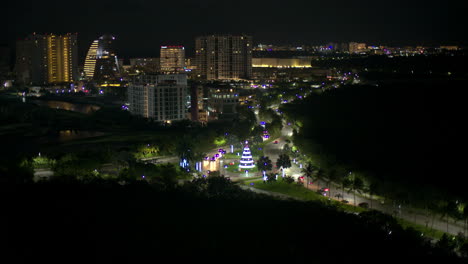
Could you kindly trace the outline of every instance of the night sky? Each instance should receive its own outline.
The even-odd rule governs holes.
[[[1,12],[6,25],[6,32],[1,34],[0,44],[14,46],[14,41],[32,32],[43,33],[55,33],[78,32],[79,36],[80,55],[83,56],[91,41],[106,32],[112,33],[117,37],[116,48],[121,57],[150,57],[159,56],[159,46],[180,44],[187,47],[188,55],[193,54],[194,38],[198,35],[212,33],[246,33],[254,36],[254,43],[293,44],[325,44],[329,42],[339,42],[360,41],[375,44],[400,45],[463,44],[468,43],[466,14],[468,10],[462,5],[463,1],[418,1],[406,0],[385,1],[369,0],[359,1],[345,0],[321,1],[311,0],[307,1],[285,0],[257,1],[253,0],[225,1],[207,0],[195,1],[181,0],[177,1],[111,0],[60,1],[56,0],[17,0],[6,4],[6,9]]]

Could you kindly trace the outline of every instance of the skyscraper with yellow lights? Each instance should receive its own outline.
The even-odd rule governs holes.
[[[67,83],[76,81],[78,76],[77,53],[77,34],[67,34],[62,36],[51,34],[45,35],[47,51],[46,58],[47,56],[47,77],[48,83]]]
[[[37,34],[32,34],[25,39],[17,41],[17,47],[16,72],[18,77],[18,81],[25,84],[35,84],[40,85],[62,83],[70,83],[78,80],[77,34],[69,34],[63,35],[47,34],[43,35]]]

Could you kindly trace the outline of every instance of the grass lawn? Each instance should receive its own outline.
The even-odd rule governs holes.
[[[342,203],[338,201],[330,200],[323,196],[319,194],[312,191],[308,190],[302,186],[295,183],[289,184],[285,182],[280,179],[276,182],[270,183],[263,183],[262,179],[253,179],[240,181],[244,184],[256,188],[263,190],[268,191],[284,194],[295,198],[307,201],[320,201],[326,203],[330,203],[340,209],[347,212],[355,212],[359,213],[367,210],[360,207],[355,207],[351,205]],[[404,228],[412,228],[428,237],[436,239],[440,239],[444,233],[444,232],[437,230],[432,230],[420,224],[413,223],[403,219],[396,218],[399,224]],[[249,184],[254,183],[254,186]]]
[[[408,228],[412,228],[419,232],[420,232],[425,236],[433,238],[438,240],[439,239],[443,236],[444,232],[435,229],[431,230],[431,228],[427,228],[423,225],[414,223],[400,218],[397,218],[398,223],[404,228],[406,229]],[[450,238],[451,235],[447,233],[447,234]]]
[[[366,209],[359,207],[355,207],[351,205],[341,203],[341,202],[333,200],[328,200],[328,198],[321,195],[305,188],[301,185],[294,183],[289,184],[285,182],[280,179],[276,182],[270,183],[263,183],[262,179],[258,180],[249,180],[242,182],[246,185],[249,185],[255,188],[263,190],[284,194],[301,200],[308,201],[319,201],[331,204],[345,211],[352,212],[362,212]],[[250,183],[254,183],[254,186],[250,185]]]
[[[223,158],[230,159],[240,159],[241,157],[242,152],[239,152],[240,155],[239,156],[235,153],[238,153],[236,152],[232,153],[227,153],[223,155],[225,157]]]

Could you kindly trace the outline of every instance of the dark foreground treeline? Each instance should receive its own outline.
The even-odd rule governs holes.
[[[371,211],[357,215],[341,212],[320,203],[278,200],[243,190],[221,177],[214,177],[207,180],[201,178],[183,186],[151,185],[141,181],[123,185],[109,181],[98,180],[92,183],[54,181],[45,183],[19,185],[1,191],[8,196],[9,205],[6,216],[9,252],[14,255],[15,263],[47,263],[59,261],[65,263],[179,263],[183,258],[192,263],[198,261],[224,263],[234,261],[263,263],[280,260],[286,263],[378,263],[400,259],[417,259],[420,264],[432,259],[445,263],[457,263],[462,260],[454,256],[447,241],[433,245],[417,232],[403,229],[390,217]]]
[[[401,202],[418,203],[422,206],[435,208],[437,202],[444,202],[445,209],[452,207],[453,214],[463,214],[463,208],[456,208],[456,204],[467,199],[464,155],[460,153],[465,140],[462,128],[464,124],[464,104],[463,91],[468,85],[465,81],[409,81],[397,83],[381,83],[377,86],[346,86],[341,89],[330,90],[320,95],[314,95],[301,102],[284,106],[283,110],[290,120],[295,120],[301,127],[294,137],[294,143],[307,153],[314,157],[315,165],[331,171],[342,169],[336,179],[338,182],[351,171],[363,176],[370,185],[368,191],[388,196]]]

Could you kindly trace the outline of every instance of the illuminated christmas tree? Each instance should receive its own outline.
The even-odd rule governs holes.
[[[240,169],[248,169],[256,167],[254,165],[254,163],[253,158],[249,147],[247,143],[248,143],[246,140],[245,144],[239,166]]]

